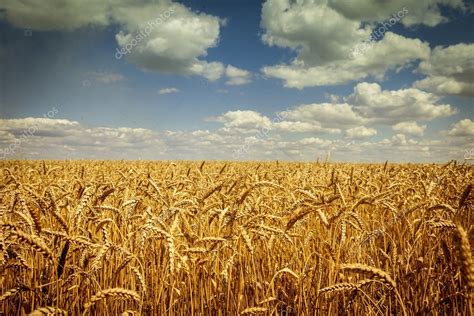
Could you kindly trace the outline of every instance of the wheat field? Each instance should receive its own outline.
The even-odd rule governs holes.
[[[473,241],[473,174],[471,165],[460,165],[453,161],[446,164],[345,164],[339,163],[223,162],[4,161],[1,165],[0,202],[0,301],[4,315],[66,315],[237,315],[242,314],[283,315],[346,314],[353,315],[472,314],[474,284]]]

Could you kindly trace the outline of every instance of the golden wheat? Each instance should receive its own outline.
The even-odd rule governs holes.
[[[172,315],[313,315],[472,314],[474,276],[472,252],[473,216],[472,166],[465,164],[358,164],[262,162],[236,162],[52,161],[1,161],[0,186],[0,314],[11,315],[23,314]]]

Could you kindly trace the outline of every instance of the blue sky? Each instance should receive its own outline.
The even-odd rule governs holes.
[[[219,1],[119,0],[112,6],[100,0],[72,1],[43,1],[39,8],[33,0],[18,1],[6,0],[0,6],[0,150],[0,158],[64,159],[77,158],[106,159],[161,159],[312,160],[330,155],[334,161],[443,161],[474,156],[473,98],[474,94],[474,19],[472,2],[432,0],[413,4],[409,1],[398,0],[383,4],[374,0],[358,0],[347,6],[339,0],[315,1]],[[162,20],[152,31],[120,59],[115,58],[117,49],[125,49],[150,22],[161,16]],[[385,36],[361,46],[384,22]],[[386,22],[397,13],[398,17],[392,24]],[[54,108],[54,117],[43,116]],[[27,128],[35,132],[22,137]]]

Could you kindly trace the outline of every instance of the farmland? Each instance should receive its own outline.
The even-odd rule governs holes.
[[[136,315],[142,314],[211,315],[266,314],[297,315],[328,314],[388,315],[472,313],[474,282],[473,244],[473,171],[471,165],[448,164],[351,164],[337,163],[237,162],[45,161],[2,161],[0,178],[0,296],[2,312],[7,315],[30,313]]]

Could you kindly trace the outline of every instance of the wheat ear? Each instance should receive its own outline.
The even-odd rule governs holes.
[[[32,316],[52,315],[67,315],[67,313],[66,311],[59,308],[54,307],[50,306],[46,306],[48,307],[42,307],[35,310],[31,313],[27,315]]]
[[[112,288],[104,290],[98,292],[93,296],[91,298],[84,306],[85,310],[84,309],[84,314],[95,304],[100,301],[106,298],[111,297],[118,299],[132,299],[139,303],[140,299],[140,296],[134,291],[122,288]]]
[[[461,271],[462,278],[468,289],[471,300],[474,299],[474,262],[472,256],[471,249],[467,233],[461,226],[458,226],[454,234],[457,254],[458,259]]]
[[[263,307],[249,307],[251,308],[247,308],[240,313],[242,315],[256,314],[261,313],[267,312],[268,309]]]
[[[360,264],[344,264],[342,265],[341,266],[341,270],[346,270],[357,273],[361,274],[366,275],[370,278],[379,280],[390,286],[392,288],[396,288],[396,285],[395,281],[391,278],[389,274],[382,270],[374,267]]]
[[[12,237],[20,241],[21,242],[28,244],[35,250],[40,253],[44,256],[51,260],[53,260],[53,254],[51,250],[47,247],[39,237],[33,235],[29,235],[21,231],[12,231],[10,232],[12,236]]]

